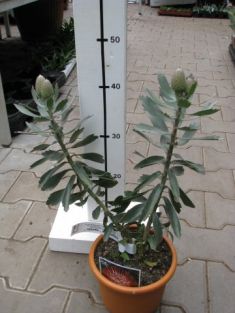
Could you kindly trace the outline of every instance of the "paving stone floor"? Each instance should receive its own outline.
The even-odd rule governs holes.
[[[182,151],[184,155],[198,162],[203,162],[207,171],[204,177],[188,171],[182,180],[182,184],[196,202],[196,209],[185,208],[181,214],[183,232],[181,241],[176,241],[179,266],[173,279],[167,287],[160,313],[235,313],[235,247],[234,243],[235,233],[235,69],[228,53],[228,47],[231,32],[227,20],[197,19],[189,18],[159,17],[156,10],[145,6],[143,16],[137,16],[137,5],[130,5],[128,11],[128,79],[127,112],[127,187],[134,186],[137,176],[132,169],[136,159],[132,152],[137,149],[145,155],[153,153],[155,149],[144,142],[132,132],[133,125],[146,119],[138,99],[146,88],[158,92],[155,73],[161,72],[169,76],[179,65],[188,73],[193,72],[198,80],[199,86],[194,99],[195,106],[199,106],[209,98],[216,99],[221,110],[212,117],[204,119],[201,123],[201,134],[213,133],[221,135],[224,141],[214,142],[195,141],[193,145]],[[86,255],[50,252],[48,248],[48,235],[57,210],[45,205],[46,195],[37,188],[38,179],[46,167],[30,170],[29,165],[37,159],[39,155],[29,152],[34,144],[51,140],[36,136],[24,134],[15,138],[9,148],[0,148],[0,313],[107,313],[102,304],[97,285],[89,271]],[[61,92],[77,95],[76,72],[74,71]],[[71,120],[70,125],[79,118],[78,109]]]

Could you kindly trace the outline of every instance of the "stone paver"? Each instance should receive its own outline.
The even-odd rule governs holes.
[[[185,175],[179,178],[180,183],[184,190],[188,191],[192,190],[203,191],[215,192],[219,193],[223,197],[233,199],[235,199],[235,185],[233,176],[232,171],[226,170],[220,170],[216,172],[207,172],[203,175],[190,171],[185,170]]]
[[[22,150],[18,149],[11,149],[13,150],[9,153],[7,158],[0,163],[0,172],[5,172],[15,170],[25,171],[29,171],[34,172],[38,177],[42,174],[44,170],[48,168],[48,164],[46,165],[41,165],[33,169],[30,169],[30,165],[32,164],[41,158],[41,156],[36,154],[31,153],[27,153]],[[17,161],[21,160],[21,162]]]
[[[199,191],[192,191],[188,193],[188,195],[193,202],[195,206],[195,208],[191,208],[184,206],[183,205],[180,217],[180,218],[186,220],[189,225],[196,227],[205,227],[206,224],[205,209],[204,193]]]
[[[12,204],[4,203],[0,203],[0,237],[3,238],[7,238],[7,239],[11,238],[19,226],[25,215],[29,209],[32,203],[33,202],[25,201],[19,201],[19,202]]]
[[[0,277],[8,277],[10,286],[16,288],[23,289],[26,287],[33,272],[33,270],[39,260],[41,254],[47,242],[43,239],[35,238],[30,241],[26,242],[19,242],[11,240],[6,240],[0,239]]]
[[[211,312],[216,313],[224,312],[225,313],[235,313],[234,298],[234,287],[235,273],[230,271],[227,267],[220,263],[215,263],[209,262],[208,265],[209,288],[210,304],[210,308]]]
[[[66,309],[66,313],[73,313],[78,311],[76,310],[80,310],[77,312],[96,313],[108,313],[108,312],[104,307],[104,306],[99,304],[95,304],[89,297],[88,294],[84,293],[72,293],[72,295],[69,301],[67,311]]]
[[[35,236],[48,238],[56,213],[56,211],[49,208],[45,204],[40,202],[35,202],[32,206],[21,224],[14,237],[15,239],[20,240],[28,240]]]
[[[63,310],[68,292],[63,290],[55,289],[51,290],[47,293],[42,295],[33,294],[11,290],[6,288],[2,279],[0,279],[0,286],[1,308],[2,313],[23,313],[21,312],[28,313],[43,313],[47,312],[54,313],[63,313]]]
[[[235,153],[235,138],[234,134],[230,134],[228,133],[226,134],[228,142],[229,150],[231,153]]]
[[[38,180],[34,174],[35,173],[23,172],[20,176],[17,181],[12,187],[9,191],[4,199],[5,202],[15,202],[23,199],[26,200],[43,201],[45,202],[47,198],[48,192],[44,192],[39,189],[38,184]],[[0,173],[0,177],[1,179],[1,175]]]
[[[222,169],[235,169],[235,154],[219,152],[213,149],[204,149],[204,154],[205,166],[208,171],[216,171]]]
[[[158,93],[157,73],[164,73],[169,79],[179,65],[185,70],[187,75],[192,72],[198,80],[199,86],[193,100],[194,105],[191,111],[197,110],[207,101],[211,99],[216,100],[221,111],[201,121],[201,135],[207,135],[212,132],[225,140],[219,141],[192,141],[180,151],[184,158],[199,163],[204,163],[207,173],[203,176],[189,170],[185,170],[185,176],[180,178],[183,187],[196,205],[195,209],[183,207],[181,216],[182,224],[182,241],[175,240],[180,264],[174,277],[167,287],[162,306],[158,313],[235,313],[234,283],[235,261],[233,240],[235,233],[235,104],[235,69],[228,52],[228,47],[231,33],[228,20],[212,19],[189,19],[159,16],[156,10],[144,5],[142,17],[137,14],[138,5],[129,5],[128,10],[127,117],[126,157],[127,189],[133,189],[142,172],[133,170],[134,164],[140,159],[132,153],[137,150],[146,155],[157,154],[158,150],[132,131],[136,123],[150,123],[144,114],[139,97],[144,94],[146,87]],[[0,149],[0,313],[7,313],[65,313],[84,312],[106,313],[99,294],[98,286],[88,267],[87,256],[83,255],[51,252],[46,249],[47,237],[56,211],[46,207],[47,193],[41,192],[38,187],[38,178],[49,164],[32,170],[28,166],[39,157],[36,153],[30,153],[33,146],[45,141],[51,144],[53,140],[30,134],[26,133],[14,138],[11,147]],[[68,130],[76,124],[79,117],[79,99],[77,95],[76,69],[74,70],[61,91],[63,97],[68,96],[70,101],[76,105],[65,128]],[[45,129],[48,123],[43,123],[39,126]],[[146,168],[144,173],[149,173],[150,169]],[[65,15],[71,15],[71,9]]]
[[[0,161],[1,163],[3,159],[4,160],[5,157],[10,153],[11,149],[9,148],[0,148]]]
[[[215,229],[221,229],[226,225],[235,225],[235,200],[225,199],[223,198],[219,195],[215,193],[206,193],[205,196],[206,215],[207,227]]]
[[[163,303],[179,306],[183,309],[183,312],[190,313],[207,313],[207,301],[206,280],[205,276],[206,272],[206,267],[205,262],[192,260],[187,262],[183,266],[178,266],[175,275],[172,280],[168,283],[163,300]]]
[[[177,307],[165,306],[163,305],[161,308],[161,312],[159,313],[182,313],[184,312],[182,308]]]
[[[21,149],[27,152],[30,152],[33,148],[33,147],[42,143],[45,141],[45,137],[43,137],[39,135],[24,134],[23,136],[22,134],[14,138],[14,140],[11,146],[12,148]]]
[[[226,226],[220,231],[210,229],[196,228],[190,227],[184,222],[181,223],[182,229],[182,237],[181,240],[175,239],[175,245],[177,249],[178,255],[178,262],[181,264],[189,258],[204,260],[210,260],[218,262],[224,262],[231,270],[235,271],[235,264],[234,262],[235,254],[233,241],[230,239],[235,237],[235,227],[231,226]],[[226,247],[226,249],[218,249],[218,247]]]
[[[17,178],[20,174],[20,172],[12,171],[4,174],[0,174],[0,199],[2,199],[4,195],[8,192],[11,186],[13,185]]]
[[[205,118],[201,120],[202,126],[202,131],[205,132],[211,133],[216,132],[233,133],[234,135],[235,131],[235,122],[216,121],[212,120],[214,119],[207,118]]]
[[[97,302],[101,303],[97,282],[93,278],[88,266],[88,258],[86,255],[67,253],[68,254],[62,253],[52,252],[47,250],[44,255],[36,272],[29,287],[29,290],[34,291],[38,291],[42,292],[46,290],[55,285],[60,286],[67,288],[83,290],[87,290],[91,293],[95,300]]]

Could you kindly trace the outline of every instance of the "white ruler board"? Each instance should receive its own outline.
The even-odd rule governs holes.
[[[81,119],[89,116],[93,116],[85,122],[84,138],[93,132],[99,138],[93,143],[85,147],[85,152],[96,152],[102,154],[106,162],[98,167],[108,171],[118,180],[118,185],[111,189],[106,190],[104,201],[112,200],[124,192],[125,176],[125,132],[126,124],[125,115],[126,93],[126,35],[127,13],[127,0],[73,0],[73,10],[75,26],[75,33],[78,74],[79,102]],[[81,209],[81,208],[72,205],[68,212],[63,212],[62,204],[58,211],[49,239],[50,249],[58,251],[67,251],[84,253],[88,253],[91,243],[98,235],[88,232],[71,236],[71,230],[74,225],[84,222],[92,221],[91,213],[97,205],[92,201],[88,201],[87,205]],[[60,230],[63,224],[66,231]],[[93,163],[92,166],[98,166]]]

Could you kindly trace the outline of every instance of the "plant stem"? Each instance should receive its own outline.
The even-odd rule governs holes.
[[[172,131],[171,136],[169,147],[167,153],[166,160],[162,177],[160,187],[161,185],[161,189],[159,195],[159,196],[153,209],[151,213],[144,231],[143,238],[143,244],[145,245],[149,234],[152,223],[154,211],[158,208],[161,197],[167,182],[168,173],[170,166],[173,152],[177,135],[178,126],[179,126],[182,109],[179,107],[176,113],[176,116]]]
[[[69,164],[74,172],[75,174],[76,172],[76,167],[73,160],[68,151],[65,144],[64,143],[62,138],[62,134],[61,130],[59,126],[55,120],[52,114],[50,115],[51,125],[51,126],[54,132],[54,135],[64,154]],[[103,210],[104,214],[108,217],[113,221],[113,216],[112,214],[106,206],[100,199],[85,183],[81,181],[78,175],[76,173],[77,179],[77,180],[82,184],[84,188],[89,194]]]

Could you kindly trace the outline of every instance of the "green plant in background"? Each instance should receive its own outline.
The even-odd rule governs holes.
[[[57,88],[53,88],[50,82],[40,75],[37,79],[35,87],[32,92],[39,113],[32,112],[22,106],[17,105],[18,110],[32,117],[38,122],[47,122],[49,127],[45,130],[34,124],[27,124],[33,133],[49,136],[53,136],[55,141],[51,144],[42,144],[35,147],[33,151],[41,152],[42,158],[35,162],[32,167],[37,166],[47,161],[51,162],[51,168],[42,175],[39,182],[41,190],[51,190],[55,188],[62,182],[65,187],[51,193],[48,199],[47,204],[54,205],[62,202],[65,210],[69,210],[69,205],[74,202],[78,205],[82,205],[91,197],[96,201],[97,206],[93,213],[95,220],[103,211],[104,240],[107,240],[113,231],[118,231],[121,237],[122,250],[128,244],[132,245],[132,253],[141,259],[146,250],[156,250],[163,237],[163,233],[170,228],[175,236],[180,237],[181,233],[180,222],[178,216],[183,204],[190,207],[195,206],[180,186],[179,177],[183,175],[186,168],[201,174],[205,172],[203,166],[185,159],[175,152],[175,147],[181,147],[187,144],[192,140],[217,140],[218,136],[195,137],[200,125],[196,118],[209,115],[218,111],[211,102],[199,110],[193,110],[191,99],[196,89],[197,84],[192,76],[186,77],[182,70],[178,69],[169,84],[164,75],[157,75],[160,86],[160,98],[148,90],[146,96],[142,97],[143,107],[150,120],[150,124],[140,124],[135,127],[135,131],[146,140],[160,150],[159,154],[146,157],[136,152],[142,159],[135,166],[135,170],[151,168],[151,174],[145,174],[141,176],[135,189],[117,197],[113,202],[105,203],[103,197],[105,188],[112,188],[117,183],[111,174],[87,164],[87,160],[100,164],[104,161],[102,156],[93,152],[85,153],[79,149],[97,140],[97,136],[91,134],[85,138],[81,138],[84,128],[85,121],[81,121],[70,131],[64,130],[64,124],[73,109],[66,100],[59,101]],[[135,224],[137,229],[134,233],[129,230],[129,224]],[[128,210],[128,206],[133,200],[139,202]],[[168,219],[167,221],[161,218],[161,212],[164,212]]]
[[[74,21],[71,17],[68,21],[64,21],[64,22],[60,30],[54,40],[52,46],[53,46],[53,50],[51,50],[51,54],[46,56],[48,57],[43,57],[42,63],[42,67],[45,71],[50,70],[63,70],[68,63],[71,59],[75,58],[75,48],[74,25]]]
[[[235,8],[233,7],[231,8],[230,8],[227,10],[229,19],[230,19],[230,26],[234,32],[235,30]]]
[[[65,20],[61,28],[54,38],[47,42],[37,43],[33,43],[31,47],[32,51],[32,56],[35,64],[40,64],[43,71],[62,71],[71,59],[75,58],[75,48],[74,25],[74,21],[72,17],[67,21]]]
[[[212,17],[227,18],[228,16],[228,10],[224,4],[223,5],[215,4],[205,4],[202,6],[197,6],[193,7],[193,14],[194,16],[203,17]]]

